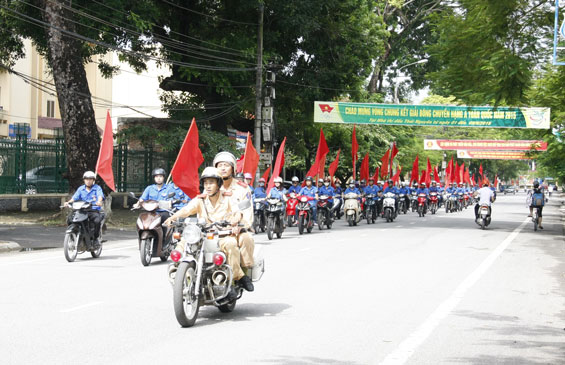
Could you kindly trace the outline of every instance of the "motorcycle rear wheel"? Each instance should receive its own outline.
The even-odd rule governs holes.
[[[481,220],[481,229],[484,230],[485,230],[486,225],[485,220],[483,217]]]
[[[94,249],[90,251],[92,257],[95,258],[99,258],[101,254],[102,250],[102,245],[103,247],[102,241],[100,236],[99,238],[99,245],[98,249]]]
[[[140,242],[140,254],[141,262],[143,266],[149,266],[151,262],[152,254],[152,249],[154,237],[149,237],[151,238],[142,239]]]
[[[72,262],[75,260],[78,253],[78,248],[80,240],[80,233],[72,232],[67,232],[64,238],[64,253],[65,257],[68,262]]]
[[[384,215],[385,213],[385,216],[386,222],[390,222],[392,221],[391,216],[390,209],[386,209]]]
[[[354,219],[352,215],[348,215],[347,218],[347,219],[349,226],[353,226],[353,221]]]
[[[173,287],[173,300],[175,316],[179,324],[183,327],[190,327],[194,325],[198,315],[200,304],[195,295],[194,288],[196,283],[195,262],[181,262],[177,270]]]

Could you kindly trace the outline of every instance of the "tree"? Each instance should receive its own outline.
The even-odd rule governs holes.
[[[0,5],[0,62],[6,67],[12,66],[17,59],[23,57],[23,38],[30,38],[40,54],[45,57],[53,76],[55,89],[58,98],[66,146],[69,185],[72,191],[82,184],[82,173],[87,170],[94,170],[100,142],[95,120],[90,91],[88,86],[84,64],[92,60],[92,56],[104,54],[114,48],[121,52],[121,57],[129,62],[138,70],[144,69],[144,56],[156,52],[146,24],[134,13],[151,14],[153,9],[151,3],[132,1],[111,1],[105,3],[131,13],[118,14],[120,21],[137,30],[135,33],[121,29],[111,22],[101,22],[91,25],[93,19],[89,12],[99,7],[96,1],[76,0],[72,2],[61,0],[39,0],[19,1],[1,0]],[[109,76],[115,70],[105,62],[100,62],[99,67],[104,74]],[[44,90],[49,89],[50,85],[40,84],[36,87]]]

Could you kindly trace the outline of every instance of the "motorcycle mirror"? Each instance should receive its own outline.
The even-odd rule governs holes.
[[[134,193],[133,192],[129,192],[129,196],[135,199],[136,199],[136,197]]]
[[[172,192],[168,194],[167,197],[170,198],[174,197],[176,195],[174,194],[176,193]]]
[[[241,211],[245,210],[251,207],[251,201],[248,199],[245,200],[238,203],[238,209]]]

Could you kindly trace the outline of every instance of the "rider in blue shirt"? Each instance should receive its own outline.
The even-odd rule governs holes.
[[[378,190],[376,185],[374,185],[374,181],[371,179],[370,178],[369,183],[363,190],[364,194],[367,195],[374,195],[376,196],[372,199],[375,200],[377,199],[377,196]]]
[[[312,209],[312,217],[315,225],[317,221],[317,204],[318,190],[315,186],[311,185],[313,184],[313,177],[309,176],[305,178],[306,185],[300,190],[299,195],[307,196],[313,198],[315,199],[313,199],[308,202]]]
[[[354,181],[351,181],[348,186],[344,193],[346,195],[350,193],[354,193],[360,195],[362,195],[361,194],[360,190],[356,187],[356,185]]]
[[[69,206],[69,204],[75,201],[80,201],[89,202],[91,205],[91,211],[88,212],[89,221],[94,224],[94,237],[98,240],[101,222],[104,216],[101,212],[102,203],[104,199],[104,195],[100,186],[94,183],[96,175],[93,171],[88,171],[83,174],[84,185],[83,185],[78,188],[70,200],[65,203],[65,206]],[[72,217],[71,213],[66,222],[70,225]]]
[[[283,186],[282,188],[282,183],[283,181],[281,177],[276,177],[274,181],[274,187],[269,191],[268,198],[278,199],[282,201],[285,201],[286,189],[285,190]]]
[[[398,196],[399,192],[398,188],[394,185],[394,183],[392,179],[390,179],[387,184],[388,186],[384,189],[383,194],[389,193],[390,192],[396,195],[395,196],[394,198],[395,200],[395,211],[398,212],[398,205],[399,201]]]
[[[175,192],[174,200],[178,200],[181,201],[173,206],[179,210],[186,206],[191,199],[188,195],[187,195],[177,186],[173,183],[170,186],[172,192]]]
[[[164,169],[160,168],[157,168],[152,171],[152,176],[154,180],[155,184],[148,186],[144,191],[142,195],[138,201],[134,206],[134,208],[138,208],[143,201],[148,200],[164,201],[173,199],[169,197],[170,193],[175,193],[169,184],[165,184],[166,173]],[[156,211],[161,217],[161,223],[165,222],[170,216],[170,213],[166,210],[158,208]],[[164,225],[162,225],[164,235],[166,238],[167,227]]]
[[[259,198],[266,198],[265,181],[264,177],[259,179],[258,187],[255,188],[254,191],[253,197],[256,199]]]
[[[288,190],[288,194],[295,193],[295,194],[299,194],[299,193],[302,188],[299,184],[299,178],[295,176],[291,178],[292,184]]]
[[[416,192],[418,194],[416,195],[425,194],[426,196],[426,201],[424,207],[424,213],[428,212],[427,211],[429,196],[429,191],[425,184],[425,183],[422,182]]]

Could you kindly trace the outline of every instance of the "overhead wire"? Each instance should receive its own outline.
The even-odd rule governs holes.
[[[171,2],[167,0],[160,0],[163,2],[180,9],[196,14],[217,20],[221,21],[226,22],[243,25],[249,25],[258,26],[258,23],[244,22],[231,20],[212,15],[207,14],[191,9],[182,6]]]

